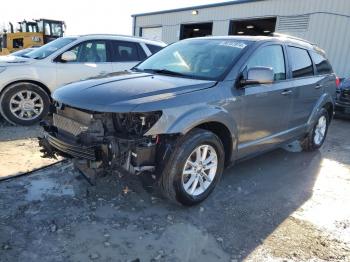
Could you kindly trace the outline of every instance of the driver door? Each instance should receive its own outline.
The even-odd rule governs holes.
[[[242,91],[241,97],[243,104],[243,109],[242,120],[239,132],[239,156],[243,157],[266,150],[272,147],[283,140],[283,134],[288,128],[288,121],[290,116],[292,105],[292,83],[287,79],[285,55],[285,51],[282,45],[276,44],[270,44],[262,47],[255,51],[246,64],[246,71],[253,67],[268,67],[273,69],[274,73],[274,82],[270,84],[263,84],[247,85]]]
[[[59,57],[56,59],[57,63],[56,70],[57,74],[56,81],[56,86],[60,87],[61,86],[74,82],[84,80],[92,77],[96,77],[105,75],[112,72],[113,69],[112,64],[110,61],[110,57],[108,48],[107,41],[103,40],[91,40],[80,43],[69,50],[75,53],[77,57],[75,61],[65,62]]]

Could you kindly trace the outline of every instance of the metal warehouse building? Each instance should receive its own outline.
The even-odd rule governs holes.
[[[350,0],[238,0],[219,3],[148,13],[133,15],[133,34],[147,38],[162,40],[168,44],[186,38],[210,35],[268,35],[273,32],[287,34],[303,38],[317,44],[326,51],[336,73],[342,77],[350,77]]]

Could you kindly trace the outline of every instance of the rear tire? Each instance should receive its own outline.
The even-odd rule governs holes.
[[[160,180],[160,187],[164,196],[175,202],[188,206],[196,205],[206,199],[214,189],[221,177],[224,167],[224,163],[225,155],[223,146],[221,140],[212,132],[201,129],[195,129],[179,139],[163,170]]]
[[[50,99],[47,93],[39,86],[35,84],[31,83],[21,82],[22,83],[17,83],[10,86],[4,91],[0,99],[0,111],[2,115],[6,120],[12,124],[17,125],[29,126],[34,124],[38,122],[47,115],[49,108],[50,103]]]
[[[323,144],[325,140],[327,134],[330,121],[329,115],[326,109],[322,108],[319,113],[317,120],[312,129],[309,133],[301,142],[301,146],[304,151],[314,151],[319,149]]]

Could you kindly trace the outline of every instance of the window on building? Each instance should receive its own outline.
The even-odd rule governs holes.
[[[272,18],[268,18],[254,19],[235,21],[231,21],[230,24],[229,35],[251,35],[255,36],[260,35],[268,35],[274,32],[275,32],[276,24],[276,18],[274,17]]]
[[[274,79],[275,81],[287,79],[286,78],[285,60],[284,57],[283,50],[282,46],[278,45],[271,45],[269,46],[263,47],[257,50],[252,56],[249,60],[247,64],[247,70],[248,70],[253,67],[268,67],[273,69],[274,73]]]
[[[189,38],[198,37],[210,36],[212,35],[213,23],[197,23],[195,24],[182,24],[181,27],[180,40]]]
[[[312,76],[314,72],[313,71],[313,67],[311,59],[307,51],[307,50],[301,48],[293,47],[288,47],[289,53],[290,58],[292,63],[292,74],[293,78]]]

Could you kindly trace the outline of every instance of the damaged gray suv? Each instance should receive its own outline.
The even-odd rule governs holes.
[[[134,174],[143,173],[156,176],[159,187],[168,198],[186,205],[194,205],[204,200],[213,190],[219,181],[225,167],[232,163],[298,140],[305,151],[320,149],[324,141],[333,115],[336,77],[323,51],[314,45],[300,39],[280,37],[206,37],[180,41],[165,48],[138,65],[132,70],[113,74],[106,78],[97,78],[71,84],[56,90],[53,95],[54,103],[50,117],[42,123],[46,133],[40,141],[46,156],[64,155],[73,158],[77,167],[91,178],[121,167]]]

